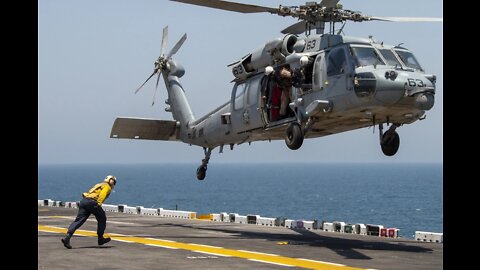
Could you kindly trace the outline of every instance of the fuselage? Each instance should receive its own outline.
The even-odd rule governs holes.
[[[261,140],[276,140],[284,138],[287,124],[294,121],[304,126],[310,120],[305,138],[320,137],[383,123],[408,124],[422,118],[426,110],[431,109],[434,103],[435,85],[435,76],[426,74],[411,52],[405,48],[376,43],[371,39],[324,34],[314,35],[299,39],[292,35],[287,35],[269,42],[264,46],[236,62],[232,69],[236,79],[230,100],[203,117],[180,125],[179,139],[186,143],[211,148],[227,144],[231,145]],[[272,119],[272,113],[275,109],[269,102],[272,97],[271,87],[273,78],[264,72],[269,65],[275,69],[283,66],[287,66],[301,76],[290,90],[289,114],[287,118],[279,120]],[[301,63],[300,59],[306,56],[309,60],[307,64]]]

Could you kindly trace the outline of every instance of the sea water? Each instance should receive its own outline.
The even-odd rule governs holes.
[[[101,180],[107,175],[114,174],[119,181],[105,203],[191,211],[203,214],[224,212],[245,215],[252,214],[267,217],[284,217],[290,219],[319,220],[317,221],[376,224],[400,229],[400,236],[411,239],[416,231],[443,232],[443,165],[426,163],[414,164],[396,164],[374,163],[359,164],[339,163],[274,163],[270,164],[209,164],[205,180],[198,181],[195,174],[198,164],[148,164],[38,165],[38,199],[50,199],[64,201],[79,201],[82,193]]]

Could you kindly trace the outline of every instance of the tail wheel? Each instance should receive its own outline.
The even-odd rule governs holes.
[[[389,133],[387,131],[383,136],[381,146],[382,152],[387,156],[392,156],[396,154],[399,148],[400,142],[400,138],[397,132],[394,131],[394,133],[388,139],[384,137]]]
[[[197,179],[200,180],[204,180],[204,179],[206,175],[206,173],[207,167],[202,165],[197,168]]]
[[[286,131],[285,142],[288,148],[292,150],[296,150],[300,148],[302,146],[304,138],[303,133],[300,126],[296,123],[291,123],[288,127]]]

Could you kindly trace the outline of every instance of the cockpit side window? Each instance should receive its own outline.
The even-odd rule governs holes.
[[[356,67],[360,67],[372,65],[385,65],[385,64],[376,51],[373,47],[357,47],[353,46],[351,47],[350,47],[354,63]]]
[[[395,56],[393,52],[389,49],[379,49],[379,50],[381,54],[384,58],[386,61],[388,65],[393,66],[398,66],[400,67],[401,65],[397,58]]]
[[[259,92],[261,79],[263,78],[262,76],[258,76],[253,78],[249,82],[249,87],[247,96],[247,102],[248,106],[254,105],[258,103],[259,97]]]
[[[419,63],[415,57],[411,52],[405,50],[401,50],[395,49],[396,54],[397,53],[399,57],[406,66],[411,68],[416,69],[423,71]]]
[[[247,87],[247,83],[241,83],[237,85],[235,92],[234,106],[234,110],[236,110],[244,108],[245,91]]]
[[[336,48],[331,50],[328,55],[327,58],[327,76],[332,76],[344,73],[347,66],[345,51],[343,47],[339,47],[341,48]]]

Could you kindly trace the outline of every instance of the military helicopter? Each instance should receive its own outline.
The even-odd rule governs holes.
[[[111,131],[110,138],[177,141],[202,147],[205,155],[196,173],[198,180],[204,180],[212,150],[218,147],[221,154],[225,145],[229,145],[232,151],[235,145],[260,141],[284,140],[289,149],[296,150],[302,146],[304,139],[315,138],[378,125],[381,151],[387,156],[394,156],[399,149],[400,139],[396,129],[400,126],[424,119],[426,111],[430,110],[434,104],[436,76],[425,72],[411,51],[399,45],[395,46],[376,41],[372,38],[345,36],[340,34],[347,21],[363,22],[376,20],[400,22],[404,21],[443,22],[440,18],[380,17],[363,15],[359,12],[344,9],[338,0],[324,0],[319,3],[309,2],[300,6],[280,6],[276,8],[215,0],[170,0],[178,2],[243,13],[254,13],[263,12],[297,18],[298,22],[281,31],[283,36],[267,41],[264,45],[230,64],[234,78],[231,99],[197,120],[193,113],[179,79],[186,73],[184,67],[172,58],[178,51],[187,38],[185,33],[171,50],[165,54],[168,36],[168,26],[163,29],[160,57],[155,61],[153,73],[135,90],[136,94],[156,74],[156,93],[161,75],[165,83],[168,95],[165,111],[172,113],[173,120],[165,120],[124,117],[117,117]],[[336,31],[335,23],[342,23],[341,28]],[[384,133],[384,123],[388,128]],[[324,29],[328,22],[329,30]]]

